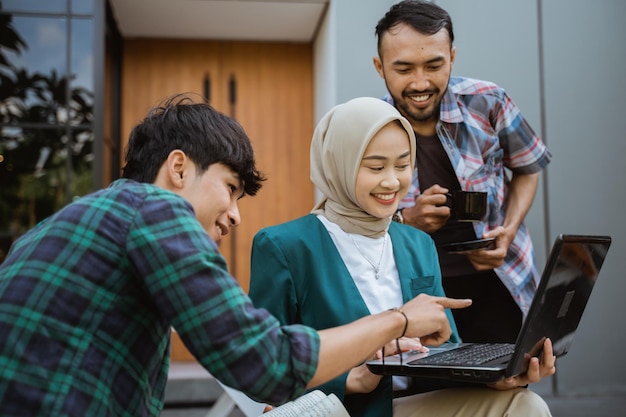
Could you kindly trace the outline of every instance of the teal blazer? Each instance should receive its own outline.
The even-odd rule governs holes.
[[[319,330],[349,323],[370,314],[366,305],[324,225],[312,213],[292,221],[260,230],[253,239],[249,294],[255,306],[265,308],[278,318],[282,324],[304,324]],[[389,234],[400,279],[403,301],[407,301],[422,293],[440,296],[444,295],[437,252],[430,236],[413,227],[392,222],[389,228]],[[375,391],[367,394],[344,395],[347,372],[341,376],[319,387],[326,393],[333,392],[343,401],[351,417],[391,417],[393,396],[391,378],[385,376]],[[459,341],[457,331],[450,311],[447,312],[453,331],[451,341]]]

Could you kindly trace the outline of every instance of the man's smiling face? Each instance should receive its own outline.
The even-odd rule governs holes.
[[[454,61],[456,51],[451,45],[447,30],[443,29],[432,35],[426,35],[416,31],[410,25],[400,24],[383,33],[380,46],[380,57],[374,58],[374,64],[380,76],[384,78],[388,90],[394,100],[395,105],[402,115],[408,119],[416,132],[423,134],[433,134],[436,123],[438,119],[441,100],[447,89]]]
[[[188,170],[185,180],[185,187],[179,192],[193,207],[197,218],[211,238],[219,245],[223,237],[229,233],[230,229],[239,225],[241,220],[237,202],[243,195],[243,185],[237,174],[229,167],[221,163],[214,163],[205,171],[200,174],[192,163],[193,168]]]

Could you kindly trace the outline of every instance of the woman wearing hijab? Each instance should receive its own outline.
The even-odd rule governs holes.
[[[410,125],[393,106],[379,99],[362,97],[334,107],[324,116],[315,129],[311,146],[311,179],[324,196],[311,213],[287,223],[263,229],[254,237],[249,295],[257,306],[266,308],[284,324],[302,323],[319,329],[332,327],[396,307],[421,294],[444,296],[437,253],[432,238],[418,229],[392,221],[392,217],[410,185],[415,161],[415,136]],[[406,416],[424,412],[440,416],[467,409],[467,415],[490,415],[487,408],[497,415],[519,410],[525,415],[550,415],[547,405],[539,396],[523,388],[500,391],[483,387],[450,389],[408,396],[394,401],[394,396],[416,390],[410,379],[399,377],[390,378],[372,374],[364,364],[320,387],[326,393],[333,392],[343,401],[351,417]],[[424,349],[418,339],[401,338],[401,350]],[[451,313],[447,311],[452,330],[451,342],[460,342]],[[387,346],[386,354],[395,354],[394,343]],[[511,388],[514,384],[498,388]]]

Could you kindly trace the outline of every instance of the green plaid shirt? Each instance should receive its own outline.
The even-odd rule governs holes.
[[[0,416],[158,416],[161,412],[169,362],[169,331],[173,325],[189,349],[206,369],[219,380],[264,402],[281,403],[301,393],[316,370],[320,339],[314,330],[303,326],[280,326],[277,320],[261,309],[255,309],[236,281],[227,273],[227,266],[217,247],[197,221],[190,205],[179,196],[150,184],[119,179],[108,188],[79,199],[40,224],[16,241],[0,269]]]

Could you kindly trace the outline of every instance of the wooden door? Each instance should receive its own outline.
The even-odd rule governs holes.
[[[201,99],[204,93],[206,76],[210,78],[210,103],[217,109],[233,117],[242,124],[253,144],[258,168],[268,177],[257,197],[240,199],[241,225],[222,242],[220,250],[225,257],[232,273],[246,292],[249,287],[249,269],[252,238],[260,228],[293,219],[310,212],[314,201],[314,190],[309,178],[309,149],[313,128],[312,46],[308,44],[284,43],[192,41],[185,40],[127,39],[124,43],[124,53],[122,77],[122,147],[126,144],[131,129],[146,115],[147,111],[165,97],[184,92],[197,93]],[[172,360],[193,359],[174,334],[172,345]]]
[[[249,283],[249,267],[252,236],[262,227],[293,219],[310,211],[313,204],[313,187],[309,178],[309,147],[313,129],[312,88],[312,57],[310,47],[293,44],[234,43],[224,46],[223,74],[229,79],[234,79],[236,86],[236,103],[233,116],[244,126],[253,144],[259,168],[268,178],[257,197],[241,199],[240,206],[242,222],[233,235],[226,237],[225,245],[235,238],[237,251],[232,251],[229,259],[232,271],[246,291]]]
[[[181,93],[196,93],[199,99],[203,99],[204,79],[206,75],[217,80],[221,77],[219,56],[220,48],[218,43],[182,40],[128,39],[124,42],[124,50],[122,76],[122,140],[125,145],[131,128],[143,119],[150,108],[169,96]],[[219,82],[214,82],[212,88],[212,97],[225,100],[225,86]],[[211,102],[218,109],[224,106],[225,101]]]

